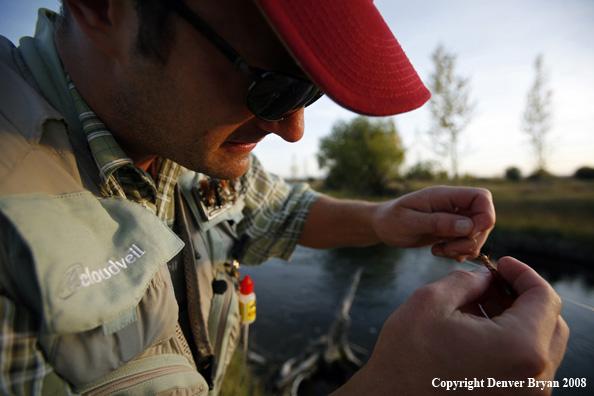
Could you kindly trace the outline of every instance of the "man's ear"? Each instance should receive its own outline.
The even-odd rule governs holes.
[[[127,42],[126,37],[121,34],[130,34],[132,26],[125,26],[132,24],[130,9],[130,1],[122,0],[64,0],[75,22],[89,39],[103,52],[111,57],[118,58],[123,53],[120,51],[128,51],[129,47],[126,47]]]

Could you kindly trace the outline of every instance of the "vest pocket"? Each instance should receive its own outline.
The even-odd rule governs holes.
[[[84,386],[113,371],[118,369],[150,347],[163,342],[174,336],[177,320],[178,307],[174,297],[171,282],[166,266],[162,266],[152,279],[143,297],[131,316],[127,310],[121,314],[122,325],[106,333],[106,328],[110,328],[109,323],[87,331],[71,334],[53,335],[46,339],[42,339],[42,344],[48,355],[48,359],[57,372],[76,387]],[[121,298],[125,298],[126,290],[121,290]]]
[[[97,381],[82,388],[75,389],[76,392],[86,396],[101,396],[108,395],[112,396],[143,395],[177,395],[181,393],[189,395],[207,395],[208,387],[204,379],[189,363],[182,355],[158,355],[133,361]]]

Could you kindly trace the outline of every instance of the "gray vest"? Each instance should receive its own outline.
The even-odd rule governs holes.
[[[231,265],[233,250],[238,243],[234,227],[242,218],[243,203],[240,198],[224,212],[209,220],[204,219],[197,196],[199,175],[189,171],[181,175],[176,196],[178,237],[150,212],[136,204],[119,198],[98,198],[87,192],[58,195],[33,194],[1,197],[0,209],[10,224],[30,249],[32,268],[17,270],[16,276],[29,280],[29,289],[38,291],[39,299],[33,309],[40,312],[42,320],[41,348],[56,371],[71,384],[76,392],[94,394],[155,394],[184,386],[194,394],[217,394],[227,366],[239,337],[239,316],[236,289],[236,271]],[[181,266],[172,270],[174,274],[182,271],[182,282],[176,282],[175,292],[167,264]]]

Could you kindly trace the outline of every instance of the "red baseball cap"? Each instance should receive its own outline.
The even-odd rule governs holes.
[[[418,108],[430,98],[430,93],[424,85],[396,39],[371,0],[254,0],[284,44],[311,79],[327,95],[341,106],[361,114],[383,116],[406,112]]]

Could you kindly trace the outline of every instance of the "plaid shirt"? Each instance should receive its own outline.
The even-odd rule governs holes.
[[[174,212],[173,197],[178,175],[180,171],[180,166],[171,160],[159,158],[157,166],[158,172],[155,182],[147,172],[134,166],[132,159],[127,157],[105,125],[89,107],[79,93],[69,75],[66,74],[69,87],[82,126],[88,140],[90,149],[97,164],[103,184],[102,188],[105,194],[111,196],[118,196],[135,201],[154,213],[170,227],[174,226]]]
[[[241,260],[247,264],[258,264],[272,257],[289,259],[299,239],[311,206],[319,195],[303,184],[291,186],[279,178],[266,172],[256,158],[252,156],[250,169],[242,178],[242,182],[247,189],[245,200],[244,219],[238,226],[239,235],[246,234],[250,237]],[[127,157],[105,126],[91,110],[78,93],[71,81],[70,88],[81,121],[103,181],[102,190],[108,196],[119,196],[136,201],[152,212],[169,225],[173,224],[174,214],[173,195],[181,167],[172,161],[160,158],[155,182],[147,173],[133,165],[133,161]],[[57,395],[72,395],[68,385],[55,373],[38,346],[39,325],[35,313],[0,293],[0,394],[41,395],[42,391]],[[27,263],[10,263],[17,265]]]
[[[290,186],[281,179],[266,172],[256,158],[252,156],[250,169],[242,178],[241,182],[247,189],[245,201],[244,220],[239,224],[238,231],[240,235],[247,234],[249,238],[241,261],[248,264],[258,264],[272,257],[279,257],[289,259],[299,239],[310,208],[319,194],[312,191],[304,184]],[[173,196],[181,166],[170,160],[159,158],[157,166],[158,172],[155,183],[145,171],[134,166],[132,160],[125,155],[113,136],[81,97],[68,74],[67,79],[82,126],[104,183],[103,188],[106,195],[114,195],[133,200],[150,210],[172,228],[174,220],[174,211]]]

